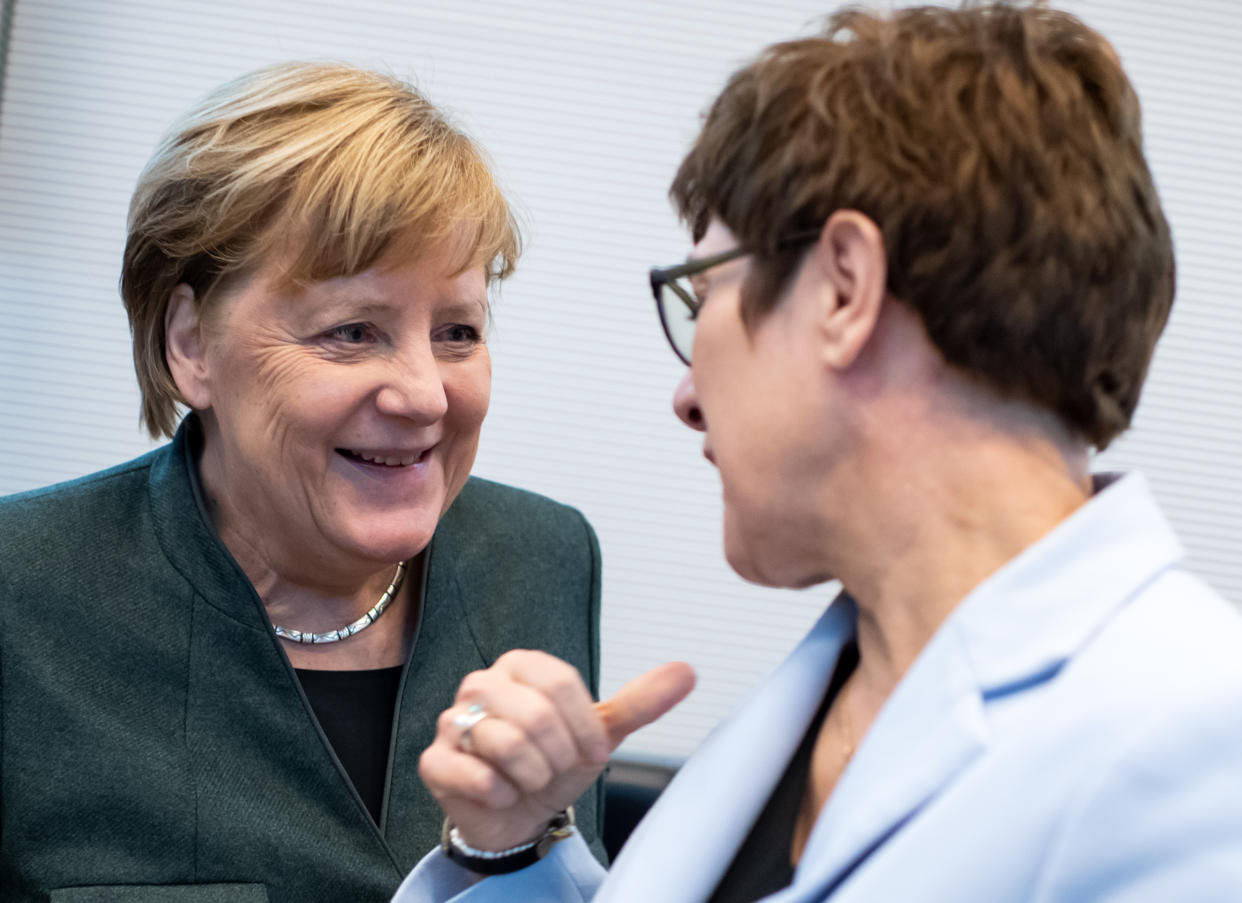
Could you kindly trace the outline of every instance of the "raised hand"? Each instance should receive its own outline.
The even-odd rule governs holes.
[[[549,820],[576,800],[600,774],[613,750],[632,732],[657,719],[683,699],[694,686],[695,676],[689,664],[678,662],[661,665],[627,683],[609,700],[594,704],[576,669],[554,657],[538,651],[517,650],[504,654],[491,668],[468,675],[460,686],[455,703],[439,717],[436,738],[419,760],[421,777],[470,847],[501,851],[539,835]],[[470,727],[464,744],[462,718],[474,705],[487,714]]]

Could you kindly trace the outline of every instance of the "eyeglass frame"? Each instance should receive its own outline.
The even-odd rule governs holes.
[[[676,280],[689,276],[693,276],[712,268],[753,253],[752,249],[740,246],[733,249],[713,255],[666,267],[652,267],[649,272],[649,279],[659,318],[665,337],[678,359],[689,367],[691,362],[688,356],[682,354],[674,339],[666,317],[662,295],[664,287],[668,287],[691,311],[691,319],[695,320],[702,305],[677,285]],[[791,250],[818,240],[822,229],[818,228],[797,233],[781,241],[777,246],[778,250]]]

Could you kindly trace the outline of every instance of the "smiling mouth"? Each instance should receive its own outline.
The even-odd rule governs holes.
[[[406,467],[425,460],[431,451],[431,447],[415,454],[381,454],[342,448],[334,449],[337,453],[351,460],[373,466],[392,468]]]

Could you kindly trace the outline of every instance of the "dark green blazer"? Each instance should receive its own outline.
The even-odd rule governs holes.
[[[439,525],[430,547],[421,621],[398,697],[387,796],[378,830],[327,743],[253,588],[215,535],[203,511],[185,424],[173,443],[127,464],[73,482],[0,500],[0,900],[67,903],[183,901],[386,901],[415,862],[438,842],[440,811],[417,776],[418,755],[433,739],[437,715],[452,702],[460,678],[512,648],[543,648],[577,665],[593,692],[597,692],[600,565],[597,538],[580,513],[539,496],[472,477]],[[577,807],[582,831],[598,850],[600,800],[598,784]]]

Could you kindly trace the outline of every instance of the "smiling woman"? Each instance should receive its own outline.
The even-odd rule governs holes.
[[[489,286],[512,272],[520,244],[510,211],[479,150],[419,94],[395,79],[343,66],[290,64],[256,72],[224,86],[176,124],[141,176],[132,201],[121,286],[132,329],[145,424],[171,444],[110,471],[0,501],[0,717],[4,726],[0,899],[84,899],[148,899],[154,885],[174,899],[384,900],[440,835],[439,813],[414,763],[465,673],[488,666],[512,645],[545,649],[569,661],[579,687],[597,690],[599,558],[594,532],[578,512],[538,496],[469,477],[490,395],[491,366],[486,343]],[[589,840],[597,838],[597,792],[592,788],[578,804],[578,821]],[[19,643],[18,623],[43,625]]]
[[[218,532],[257,586],[273,571],[285,582],[313,585],[355,573],[359,585],[372,577],[386,584],[392,562],[412,558],[429,543],[440,518],[468,478],[489,398],[490,366],[484,335],[487,314],[485,277],[481,266],[462,270],[451,247],[435,247],[416,257],[399,245],[364,272],[298,288],[281,286],[285,261],[267,265],[216,303],[204,322],[191,290],[183,284],[174,290],[168,316],[168,363],[183,397],[202,417],[205,442],[199,471]],[[330,662],[383,667],[404,662],[404,635],[378,629],[348,646],[317,644],[288,650],[295,664]],[[300,592],[280,592],[277,583],[267,597],[268,612],[278,623],[295,622],[302,631],[327,631],[351,621],[357,605],[349,598],[303,606]]]

